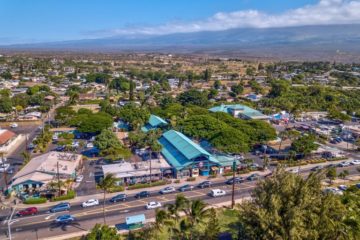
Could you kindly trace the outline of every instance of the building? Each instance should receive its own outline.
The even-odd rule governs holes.
[[[11,131],[3,129],[0,129],[0,152],[5,153],[7,153],[12,146],[14,141],[17,137],[15,133]]]
[[[74,179],[81,168],[82,164],[82,155],[78,154],[52,151],[33,158],[18,172],[15,175],[12,179],[10,187],[13,190],[18,193],[25,192],[30,192],[36,189],[40,189],[47,185],[50,182],[56,180],[59,174],[59,180]]]
[[[114,175],[118,180],[118,184],[133,184],[139,182],[147,182],[152,175],[152,180],[156,180],[160,179],[164,176],[172,176],[172,169],[170,165],[162,158],[158,158],[160,159],[155,159],[133,163],[123,161],[119,163],[103,165],[102,168],[104,176],[110,173]]]
[[[222,105],[214,107],[209,109],[209,111],[214,112],[224,112],[230,114],[235,117],[237,117],[248,120],[268,120],[270,116],[265,115],[259,111],[244,105],[239,104],[227,105],[223,105],[222,103]]]
[[[231,167],[235,160],[239,165],[239,162],[233,158],[223,155],[213,155],[208,152],[199,145],[187,137],[183,134],[174,130],[170,130],[165,132],[159,140],[159,142],[163,147],[161,152],[164,157],[168,163],[172,166],[174,173],[174,177],[178,178],[190,176],[196,177],[197,175],[207,176],[212,173],[222,173],[226,168]]]
[[[150,115],[149,121],[140,129],[144,132],[147,132],[153,129],[164,127],[168,125],[168,123],[163,119],[162,118],[155,115]]]

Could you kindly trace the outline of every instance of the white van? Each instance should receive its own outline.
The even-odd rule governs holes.
[[[226,192],[224,190],[218,189],[213,189],[212,191],[211,189],[210,195],[213,197],[217,197],[226,195]]]

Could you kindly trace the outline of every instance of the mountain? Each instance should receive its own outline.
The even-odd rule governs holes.
[[[259,29],[250,28],[246,29],[233,29],[222,31],[211,31],[191,33],[183,33],[153,36],[146,36],[142,35],[132,36],[119,36],[107,38],[31,44],[25,44],[6,46],[0,47],[12,50],[44,50],[99,51],[114,52],[139,51],[183,53],[200,53],[220,55],[229,57],[270,58],[278,58],[288,60],[327,60],[360,61],[360,24],[352,25],[303,26],[299,27],[273,28]]]

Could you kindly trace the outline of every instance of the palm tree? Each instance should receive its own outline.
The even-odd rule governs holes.
[[[31,159],[31,156],[29,152],[27,151],[23,151],[21,154],[21,155],[23,158],[23,163],[24,165],[28,163]]]
[[[106,174],[104,178],[102,179],[98,185],[98,186],[102,191],[103,189],[103,216],[104,224],[106,224],[105,213],[105,202],[106,194],[108,191],[116,186],[116,179],[113,174],[109,173],[111,174]]]
[[[190,239],[194,238],[193,237],[196,232],[197,228],[196,226],[205,222],[210,216],[210,209],[206,209],[207,205],[204,201],[197,199],[194,200],[188,203],[187,205],[183,210],[184,214],[185,212],[186,218],[187,220],[192,227],[190,230]]]

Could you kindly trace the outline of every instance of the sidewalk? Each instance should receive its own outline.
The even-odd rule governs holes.
[[[232,176],[227,177],[219,176],[219,177],[210,179],[207,177],[197,177],[195,181],[186,181],[186,178],[180,180],[180,183],[174,183],[175,179],[173,179],[171,184],[168,184],[177,188],[186,184],[196,185],[206,180],[210,180],[211,182],[216,183],[223,182],[232,177]],[[151,187],[132,190],[126,190],[121,192],[111,193],[106,193],[106,200],[121,193],[124,193],[128,195],[132,195],[137,193],[141,191],[148,191],[152,192],[160,190],[169,185],[163,185]],[[73,199],[68,200],[64,200],[64,202],[68,202],[71,204],[81,203],[85,201],[93,198],[101,200],[103,199],[103,193],[96,194],[84,196],[80,196]],[[269,169],[264,171],[254,171],[246,174],[236,175],[246,177],[254,173],[258,173],[262,176],[269,174],[270,173]],[[55,205],[60,202],[49,202],[37,205],[38,208],[48,208]],[[29,207],[31,205],[24,204],[19,202],[16,207],[20,209]]]

